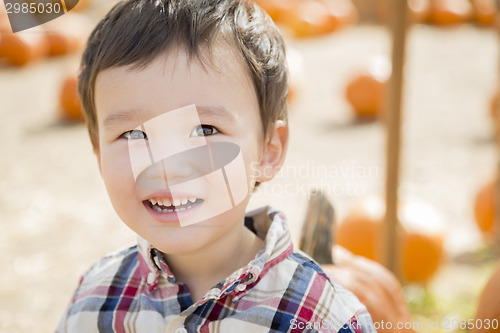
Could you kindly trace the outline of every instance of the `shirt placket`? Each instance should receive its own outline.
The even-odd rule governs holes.
[[[169,322],[165,331],[169,333],[173,332],[176,333],[188,333],[187,329],[185,326],[185,320],[197,309],[202,306],[207,302],[211,300],[215,301],[223,297],[223,293],[220,288],[211,288],[207,293],[202,299],[195,303],[185,310],[181,312],[178,316]]]

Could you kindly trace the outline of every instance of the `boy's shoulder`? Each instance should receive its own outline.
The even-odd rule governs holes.
[[[290,328],[304,330],[310,330],[314,332],[349,332],[353,331],[360,332],[375,332],[371,318],[365,307],[352,293],[330,278],[318,263],[305,253],[295,248],[282,259],[267,269],[265,268],[258,282],[247,295],[239,300],[242,310],[248,306],[255,306],[259,307],[263,305],[269,310],[270,306],[274,307],[273,323],[272,327],[277,327],[277,331],[286,331]]]
[[[117,267],[123,264],[124,261],[129,262],[132,260],[137,259],[138,253],[138,245],[137,244],[121,248],[109,253],[94,263],[92,265],[85,274],[85,276],[100,275],[106,272],[116,270]]]
[[[96,262],[82,275],[77,292],[79,294],[85,294],[93,289],[97,290],[105,286],[115,285],[121,281],[125,281],[129,280],[130,276],[134,274],[139,265],[138,245],[133,245],[114,251],[103,257]]]

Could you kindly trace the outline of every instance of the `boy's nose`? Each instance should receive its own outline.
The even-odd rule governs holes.
[[[139,174],[136,181],[138,186],[150,189],[160,189],[188,181],[205,175],[213,171],[213,163],[211,163],[211,159],[206,145],[186,150],[160,160],[152,164]]]

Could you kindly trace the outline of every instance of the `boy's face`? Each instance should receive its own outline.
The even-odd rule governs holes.
[[[182,49],[176,49],[155,60],[144,69],[122,67],[105,70],[98,75],[95,87],[95,100],[99,133],[99,148],[97,154],[101,173],[113,206],[120,217],[131,229],[165,253],[181,253],[190,252],[207,245],[242,226],[245,209],[256,181],[269,180],[269,170],[275,168],[277,150],[271,146],[270,156],[264,143],[258,101],[250,78],[241,62],[227,48],[214,55],[212,63],[203,65],[195,58],[190,59]]]

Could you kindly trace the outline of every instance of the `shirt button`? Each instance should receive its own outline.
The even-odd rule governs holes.
[[[236,290],[241,292],[245,290],[246,289],[246,285],[244,284],[240,284],[236,286]]]
[[[175,331],[175,333],[187,333],[187,330],[183,327],[178,327]]]
[[[147,277],[147,283],[149,284],[153,284],[155,282],[156,278],[156,274],[152,272],[150,272]]]

